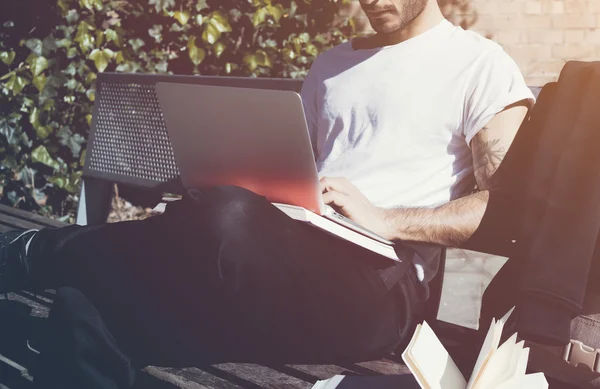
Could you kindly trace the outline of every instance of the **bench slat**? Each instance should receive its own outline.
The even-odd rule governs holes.
[[[188,389],[241,389],[242,387],[208,373],[196,368],[187,368],[183,369],[167,368],[150,366],[143,370],[144,372],[155,378],[168,383],[179,388]]]
[[[51,227],[61,227],[69,224],[62,222],[44,217],[36,214],[4,205],[0,205],[0,225],[12,226],[19,228],[28,228]],[[22,224],[28,227],[21,227]]]
[[[36,222],[30,221],[15,217],[0,213],[0,233],[5,232],[16,229],[37,229],[47,227]]]
[[[323,380],[328,379],[336,375],[342,375],[350,371],[346,368],[335,365],[288,365],[289,368],[314,377],[317,380]]]
[[[215,365],[211,368],[225,373],[229,380],[235,382],[235,377],[241,379],[240,383],[247,383],[242,387],[251,388],[279,389],[283,387],[291,389],[307,389],[311,388],[313,384],[261,365],[249,364],[242,364],[227,363],[223,364]],[[207,368],[202,370],[207,370]]]

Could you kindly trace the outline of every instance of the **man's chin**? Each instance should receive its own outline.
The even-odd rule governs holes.
[[[371,26],[374,31],[379,34],[391,34],[400,30],[402,28],[396,24],[392,23],[371,23]]]

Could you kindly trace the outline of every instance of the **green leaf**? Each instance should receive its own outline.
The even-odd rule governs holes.
[[[82,171],[77,171],[73,173],[72,173],[69,178],[68,183],[65,187],[65,188],[68,192],[72,194],[75,194],[79,193],[82,174]]]
[[[2,81],[6,80],[10,78],[15,74],[16,74],[16,71],[14,71],[7,73],[0,77],[0,81]]]
[[[309,34],[305,32],[304,32],[299,35],[299,39],[304,43],[309,43],[311,39]]]
[[[255,54],[256,62],[259,66],[267,67],[271,68],[273,66],[271,61],[269,57],[266,52],[262,50],[258,50]]]
[[[206,8],[208,8],[208,6],[206,2],[206,0],[198,0],[196,4],[196,10],[199,12]]]
[[[70,8],[70,6],[71,5],[67,4],[68,0],[58,0],[57,4],[62,11],[63,13],[67,13]]]
[[[0,52],[0,60],[5,64],[8,66],[11,65],[15,58],[16,54],[14,51],[6,52],[5,50],[4,52]]]
[[[162,34],[163,26],[161,25],[155,25],[150,29],[148,31],[149,35],[153,38],[154,38],[157,43],[160,43],[162,40]]]
[[[211,15],[209,23],[211,24],[221,33],[231,32],[232,28],[227,19],[221,12],[217,11]]]
[[[48,126],[41,126],[37,128],[36,129],[36,134],[39,139],[45,139],[49,137],[52,132],[52,128]]]
[[[66,69],[62,71],[63,73],[68,75],[73,76],[76,74],[77,70],[75,64],[76,63],[70,62]]]
[[[78,158],[81,152],[82,146],[85,142],[85,139],[81,135],[77,133],[73,134],[69,127],[64,126],[57,132],[57,136],[61,145],[68,147],[72,154],[74,158]]]
[[[83,166],[85,165],[85,161],[86,157],[87,149],[83,149],[82,153],[81,151],[81,157],[80,155],[79,162],[82,167]]]
[[[24,88],[25,86],[29,84],[29,81],[21,76],[17,76],[14,72],[7,83],[6,81],[5,87],[10,91],[12,91],[14,95],[19,95]]]
[[[78,54],[77,48],[73,47],[72,47],[67,50],[67,58],[71,59],[76,57]]]
[[[257,9],[252,18],[253,26],[257,27],[265,22],[268,13],[266,9],[267,8],[260,8],[258,9]]]
[[[91,70],[87,75],[85,79],[85,83],[89,85],[93,84],[97,78],[97,74],[95,72],[91,72]]]
[[[81,21],[78,25],[77,29],[77,33],[75,38],[75,42],[79,43],[81,49],[84,53],[94,48],[95,47],[94,42],[94,36],[89,32],[95,30],[95,27],[91,25],[85,21]]]
[[[4,136],[9,144],[13,144],[14,140],[15,140],[14,136],[16,131],[18,120],[15,120],[15,118],[0,117],[0,135]]]
[[[65,18],[69,24],[73,24],[79,20],[79,14],[76,9],[70,9],[67,13],[66,17]]]
[[[186,11],[175,11],[173,17],[182,25],[186,25],[188,22],[191,16],[190,12]]]
[[[39,206],[42,206],[46,205],[48,199],[48,195],[47,195],[41,190],[37,188],[35,188],[32,194],[35,201]]]
[[[45,146],[41,145],[32,151],[31,156],[33,162],[41,163],[54,169],[55,170],[59,170],[60,164],[55,160],[51,157],[48,151]]]
[[[175,0],[149,0],[149,5],[153,5],[155,6],[156,12],[166,11],[170,8],[172,8],[175,4]]]
[[[30,98],[29,97],[25,97],[24,96],[23,101],[20,111],[21,109],[21,112],[30,112],[31,109],[35,106],[35,102]]]
[[[96,11],[101,11],[103,7],[102,0],[80,0],[79,2],[81,7],[87,8],[87,9],[91,11],[98,10]]]
[[[282,5],[280,4],[275,5],[277,6],[268,5],[270,6],[265,7],[268,14],[272,16],[274,20],[278,23],[283,15],[284,15],[285,11]]]
[[[288,62],[292,62],[296,57],[296,53],[292,49],[288,48],[285,48],[283,51],[283,57],[284,61]]]
[[[102,50],[98,49],[94,49],[88,58],[95,62],[94,63],[99,73],[103,72],[108,67],[109,61],[116,55],[113,51],[109,49],[104,49]]]
[[[93,4],[92,0],[80,0],[79,2],[81,7],[87,8],[89,10],[93,10]]]
[[[39,109],[36,107],[34,107],[30,113],[29,120],[30,124],[36,129],[41,125],[39,121]]]
[[[65,85],[68,89],[73,90],[75,90],[76,89],[78,85],[78,81],[75,79],[69,79]]]
[[[42,45],[42,52],[44,57],[48,58],[53,55],[53,53],[57,50],[56,39],[52,36],[48,36],[43,40]]]
[[[258,66],[257,60],[255,56],[251,54],[246,54],[243,59],[244,64],[246,65],[249,70],[253,72]]]
[[[312,44],[308,44],[305,48],[305,52],[311,56],[316,57],[319,53],[319,52],[316,46]]]
[[[200,14],[199,14],[195,16],[196,23],[198,26],[202,26],[204,22],[204,16]]]
[[[205,27],[202,36],[203,41],[208,44],[214,44],[220,38],[221,34],[221,32],[211,23],[205,25]]]
[[[121,63],[125,62],[125,58],[123,52],[124,51],[120,51],[116,53],[115,60],[117,64],[123,64]]]
[[[103,31],[98,30],[96,33],[96,39],[95,43],[96,47],[100,47],[103,45],[105,37],[105,35]]]
[[[65,38],[58,40],[56,42],[57,47],[61,48],[65,48],[70,47],[72,43],[71,39]]]
[[[222,55],[226,48],[226,45],[222,42],[220,41],[215,44],[213,49],[215,54],[218,58]]]
[[[33,78],[33,85],[41,92],[44,88],[47,83],[47,79],[45,75],[43,74],[41,74]]]
[[[128,41],[134,51],[135,52],[136,52],[145,45],[145,42],[142,40],[138,38],[136,39],[132,39]]]
[[[203,48],[198,48],[195,43],[196,41],[196,37],[191,37],[188,42],[188,48],[189,56],[192,62],[195,66],[197,66],[202,63],[206,56],[206,52]]]
[[[61,189],[62,189],[66,186],[67,182],[65,181],[67,181],[66,177],[56,175],[58,176],[53,176],[48,179],[48,182],[52,183],[55,186]]]
[[[31,50],[32,52],[38,56],[42,56],[43,42],[39,39],[30,39],[25,42],[25,46]]]
[[[47,69],[49,65],[48,60],[44,57],[39,56],[32,61],[30,65],[30,69],[34,77],[36,77],[42,73],[43,71]]]
[[[226,73],[229,74],[235,70],[236,70],[240,67],[236,64],[232,63],[228,62],[227,64],[226,62],[225,69]]]
[[[104,33],[106,37],[107,41],[112,42],[118,42],[119,38],[117,33],[115,30],[111,29],[107,29]]]
[[[166,61],[161,61],[155,65],[155,72],[160,73],[166,73],[168,69],[168,62]]]

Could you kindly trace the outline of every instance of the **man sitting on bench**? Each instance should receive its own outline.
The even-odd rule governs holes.
[[[221,362],[294,363],[298,364],[337,363],[381,358],[408,340],[428,298],[428,283],[437,272],[440,250],[426,245],[401,243],[414,242],[459,247],[476,231],[486,209],[492,178],[534,99],[514,61],[495,43],[453,25],[443,17],[436,0],[360,0],[376,35],[344,43],[319,56],[304,82],[302,94],[326,202],[361,225],[397,243],[397,252],[404,261],[399,264],[287,217],[259,195],[238,187],[218,187],[206,192],[201,200],[186,199],[169,205],[165,214],[142,221],[9,233],[0,237],[0,292],[50,288],[58,289],[35,381],[43,388],[125,388],[133,383],[136,369],[146,365],[191,366]]]

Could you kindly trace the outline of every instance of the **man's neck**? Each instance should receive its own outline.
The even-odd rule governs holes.
[[[355,39],[352,43],[354,50],[370,49],[398,44],[422,34],[438,25],[444,18],[436,1],[429,1],[422,13],[403,29],[387,34],[378,33],[361,39]]]

